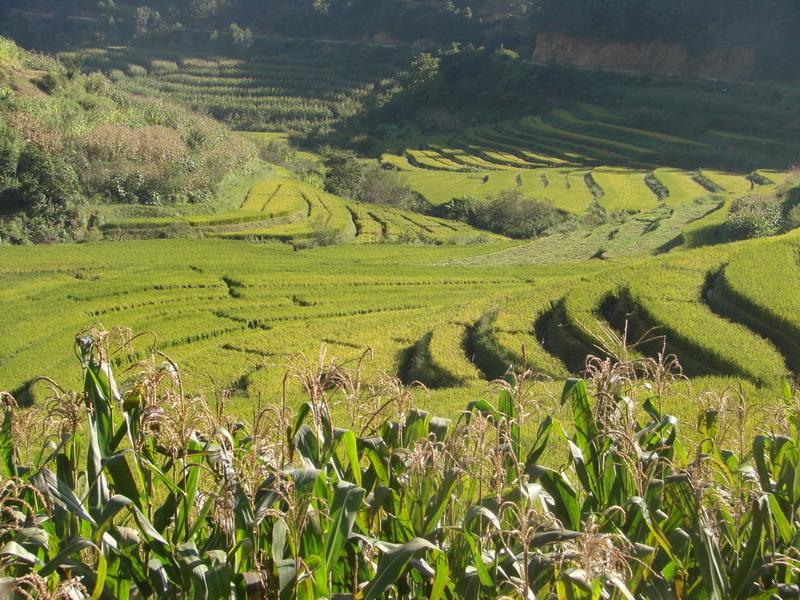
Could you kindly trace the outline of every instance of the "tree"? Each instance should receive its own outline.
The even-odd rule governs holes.
[[[23,199],[43,199],[49,204],[59,209],[65,209],[80,201],[80,186],[78,178],[73,168],[59,156],[51,154],[34,146],[29,145],[24,148],[19,157],[17,167],[17,177],[20,183],[20,193]]]
[[[342,241],[342,237],[341,233],[333,228],[323,218],[317,218],[311,221],[312,230],[311,239],[314,246],[323,247],[340,244]]]
[[[313,0],[312,7],[315,12],[319,14],[328,14],[330,6],[330,0]]]
[[[441,61],[440,58],[436,57],[429,53],[421,53],[413,59],[410,67],[409,78],[409,88],[413,90],[420,90],[439,78]]]
[[[146,5],[135,8],[135,31],[136,35],[141,36],[145,35],[153,29],[161,26],[161,16],[158,11]]]
[[[47,243],[72,240],[82,227],[76,205],[80,200],[80,188],[78,179],[72,167],[61,158],[29,145],[20,153],[16,169],[16,182],[14,188],[7,190],[7,194],[16,205],[24,208],[24,212],[16,217],[3,231],[0,237],[15,243]]]
[[[232,23],[230,26],[230,31],[234,46],[240,49],[245,49],[251,47],[254,42],[253,32],[248,28],[242,28],[236,23]]]
[[[364,172],[361,164],[354,152],[339,150],[327,150],[323,155],[323,164],[326,170],[325,185],[325,190],[331,193],[355,199],[364,177]]]
[[[215,16],[222,7],[226,4],[225,0],[191,0],[191,11],[193,16],[199,18],[206,18],[210,16]]]

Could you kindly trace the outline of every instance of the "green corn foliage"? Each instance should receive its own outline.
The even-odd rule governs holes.
[[[117,385],[103,333],[82,334],[75,343],[85,382],[81,395],[62,395],[59,401],[80,400],[86,418],[65,428],[42,451],[21,453],[14,445],[16,410],[6,395],[0,437],[0,520],[0,592],[11,599],[69,592],[71,598],[361,598],[556,598],[560,599],[653,598],[719,599],[796,597],[800,580],[798,513],[800,509],[800,419],[793,390],[786,386],[783,430],[761,435],[734,452],[725,445],[718,412],[706,411],[698,421],[699,443],[690,449],[683,445],[677,419],[661,412],[650,387],[628,385],[612,363],[592,381],[568,380],[561,401],[570,418],[562,422],[550,414],[535,424],[524,403],[524,379],[503,388],[494,400],[476,399],[453,422],[409,407],[352,430],[335,425],[330,402],[354,380],[339,368],[321,366],[303,375],[308,398],[292,415],[285,406],[265,411],[249,426],[228,419],[221,410],[210,426],[202,427],[202,412],[189,412],[177,366],[168,360],[127,385]],[[541,461],[547,453],[565,457],[566,465],[555,470]],[[185,411],[165,416],[170,401]],[[260,467],[254,480],[248,458]],[[263,415],[278,415],[265,428]]]

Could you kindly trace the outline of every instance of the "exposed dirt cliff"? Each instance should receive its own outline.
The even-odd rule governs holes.
[[[675,75],[727,80],[743,80],[753,78],[756,73],[755,51],[748,48],[720,48],[704,54],[694,54],[681,44],[655,41],[639,42],[622,42],[573,37],[556,33],[541,33],[537,37],[535,50],[532,57],[533,62],[543,64],[552,62],[584,68],[613,70],[668,75]]]

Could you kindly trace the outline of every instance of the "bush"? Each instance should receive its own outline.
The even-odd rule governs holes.
[[[262,160],[281,166],[286,166],[296,158],[296,152],[286,143],[271,140],[267,143],[263,143],[259,145],[259,155]]]
[[[406,182],[394,171],[383,169],[377,164],[371,164],[362,168],[363,175],[356,197],[359,201],[392,206],[418,212],[426,212],[428,207],[427,201],[417,193],[410,189]]]
[[[0,117],[0,198],[5,190],[12,186],[15,181],[18,157],[18,148],[13,135],[12,131],[5,127]]]
[[[518,190],[506,190],[484,201],[469,197],[455,199],[444,205],[438,207],[433,211],[437,216],[467,223],[475,227],[517,239],[529,239],[538,237],[574,226],[575,217],[555,207],[548,202],[527,197]]]
[[[107,95],[110,91],[111,82],[106,76],[98,72],[93,72],[85,78],[84,86],[87,92],[91,94]]]
[[[330,193],[346,197],[354,198],[364,176],[362,167],[354,152],[331,149],[323,149],[321,152],[323,156],[323,164],[326,170],[325,181],[325,190]]]
[[[445,204],[436,207],[434,214],[439,217],[459,221],[466,223],[473,223],[475,219],[475,215],[479,201],[472,197],[466,197],[456,198]]]
[[[34,83],[39,89],[48,94],[53,94],[58,89],[61,84],[61,78],[51,73],[47,73],[41,77],[34,80]]]
[[[128,67],[128,74],[132,77],[147,77],[148,73],[146,68],[140,65],[136,64],[129,64]]]
[[[782,202],[780,198],[776,196],[751,195],[736,200],[732,205],[725,226],[729,240],[740,240],[764,237],[777,234],[782,228],[784,223],[784,218]]]
[[[516,239],[528,239],[538,237],[557,227],[567,224],[571,219],[570,214],[558,209],[548,202],[527,197],[518,190],[507,190],[496,195],[483,202],[470,198],[455,199],[437,211],[441,216],[465,222],[473,226]]]
[[[784,226],[786,230],[792,230],[800,228],[800,205],[795,205],[787,212]]]
[[[352,151],[323,150],[325,170],[325,190],[331,193],[368,203],[392,206],[418,212],[427,212],[430,204],[421,196],[412,190],[395,172],[381,168],[378,163],[363,163]]]
[[[311,240],[313,246],[320,247],[326,247],[340,244],[342,241],[342,237],[339,231],[331,227],[322,219],[319,218],[312,221],[311,226],[312,227]]]

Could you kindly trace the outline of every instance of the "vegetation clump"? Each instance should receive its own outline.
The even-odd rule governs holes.
[[[800,189],[787,184],[782,190],[775,194],[753,194],[737,199],[732,203],[725,225],[728,239],[733,240],[751,239],[771,236],[791,230],[800,226]]]
[[[657,196],[658,200],[662,202],[666,201],[670,194],[669,190],[657,177],[654,173],[648,173],[644,179],[646,184],[651,191]]]
[[[354,152],[328,148],[322,151],[325,173],[324,189],[331,193],[367,203],[391,206],[418,212],[426,212],[428,204],[420,195],[413,191],[397,173],[388,169],[384,169],[377,163],[366,163],[358,158]]]
[[[520,190],[510,189],[498,193],[485,201],[479,201],[469,197],[456,199],[437,209],[443,216],[468,223],[472,226],[517,239],[529,239],[539,237],[560,228],[570,228],[575,220],[571,215],[555,207],[550,202],[527,197]]]
[[[731,206],[730,212],[726,222],[726,226],[729,237],[734,240],[749,239],[774,235],[780,231],[783,223],[783,213],[782,204],[779,198],[773,195],[764,196],[760,195],[753,195],[737,199]]]

